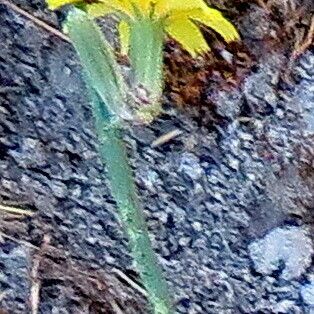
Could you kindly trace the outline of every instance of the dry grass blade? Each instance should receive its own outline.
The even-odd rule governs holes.
[[[120,308],[114,299],[110,300],[110,302],[111,306],[115,313],[116,314],[123,314],[122,310]]]
[[[34,212],[32,211],[21,208],[16,207],[8,205],[4,205],[0,204],[0,211],[2,211],[9,214],[21,216],[30,216],[34,215]]]
[[[119,277],[124,280],[133,288],[142,294],[143,296],[147,297],[147,293],[145,289],[144,289],[140,286],[133,280],[128,276],[118,269],[113,269],[113,272]]]
[[[132,293],[132,299],[137,305],[141,304],[140,300],[143,300],[143,296],[146,297],[146,291],[130,278],[118,269],[111,270],[112,274],[108,273],[104,276],[103,274],[98,272],[92,273],[88,271],[80,269],[81,266],[75,265],[69,258],[64,262],[57,263],[58,258],[54,261],[51,256],[67,256],[67,252],[56,248],[49,244],[49,240],[45,235],[42,245],[38,247],[26,241],[18,239],[5,233],[0,228],[0,242],[2,241],[1,238],[10,240],[31,249],[34,256],[33,264],[30,272],[31,286],[31,291],[29,300],[30,306],[30,314],[39,314],[41,280],[44,278],[50,278],[51,274],[55,278],[62,278],[71,282],[75,285],[81,287],[89,298],[98,298],[110,304],[112,313],[120,314],[124,313],[120,306],[124,306],[124,303],[120,303],[120,299],[115,299],[121,297],[123,302],[125,293],[130,289],[123,292],[124,287],[131,288],[134,292],[134,298]],[[120,278],[129,284],[125,285]],[[104,291],[108,292],[108,294],[104,297]],[[113,291],[110,287],[116,287]],[[2,295],[0,291],[0,301]],[[123,293],[119,295],[120,290]],[[111,286],[107,284],[111,282]],[[141,311],[140,313],[145,313]]]
[[[32,281],[30,297],[31,313],[34,314],[38,314],[39,312],[40,297],[41,281],[39,277],[39,272],[40,264],[43,258],[43,257],[47,250],[50,242],[50,236],[46,235],[44,235],[43,242],[41,245],[40,249],[37,254],[34,255],[34,258],[32,267],[30,275],[31,275],[31,281]]]
[[[41,287],[40,281],[38,278],[38,272],[40,260],[38,259],[36,259],[33,264],[32,270],[31,271],[31,275],[32,281],[30,297],[31,313],[34,314],[38,314],[40,295],[40,285]]]
[[[27,18],[33,22],[36,25],[50,33],[54,35],[67,42],[70,42],[69,38],[61,32],[55,28],[51,26],[45,22],[41,20],[14,4],[6,0],[0,0],[0,4],[1,3],[5,5],[17,13]]]

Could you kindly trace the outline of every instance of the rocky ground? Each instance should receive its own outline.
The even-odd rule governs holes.
[[[237,86],[227,90],[206,86],[199,107],[177,107],[168,102],[166,112],[151,125],[127,128],[125,138],[127,142],[152,241],[172,292],[177,313],[314,313],[314,232],[314,51],[308,48],[292,63],[289,48],[265,48],[265,37],[277,29],[265,9],[252,3],[246,6],[245,14],[234,21],[241,32],[245,44],[256,62]],[[33,215],[24,217],[0,213],[0,313],[148,313],[145,292],[139,282],[106,181],[106,173],[99,160],[92,118],[86,93],[80,73],[81,69],[71,44],[43,29],[5,4],[0,4],[0,204],[19,206],[33,211]],[[55,27],[59,24],[57,16],[47,10],[42,2],[18,0],[15,4]],[[176,129],[180,130],[180,136],[160,146],[152,147],[152,143],[162,135]],[[207,105],[208,98],[214,106]]]

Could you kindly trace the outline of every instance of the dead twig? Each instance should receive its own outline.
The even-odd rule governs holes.
[[[313,44],[314,38],[314,15],[312,15],[310,27],[307,35],[303,43],[298,46],[293,53],[292,56],[293,59],[297,59],[300,56]]]
[[[40,295],[41,281],[38,274],[41,262],[48,248],[50,241],[50,237],[46,235],[45,234],[39,253],[36,255],[34,255],[33,266],[32,264],[31,274],[31,278],[32,284],[30,294],[30,296],[31,314],[38,314],[39,307],[40,301]]]
[[[162,135],[152,142],[151,147],[155,147],[160,146],[166,143],[175,138],[183,133],[181,130],[177,129],[176,129]]]
[[[119,278],[123,280],[128,283],[131,287],[140,293],[145,297],[147,297],[147,293],[145,289],[144,289],[132,279],[120,270],[118,269],[113,269],[112,272],[117,276],[118,280]],[[10,240],[16,243],[23,245],[36,251],[40,252],[41,248],[34,245],[26,241],[18,239],[12,236],[8,235],[2,231],[0,229],[0,237],[2,237]],[[89,274],[75,269],[73,265],[72,264],[71,270],[81,276],[85,276],[88,280],[95,282],[93,278],[92,277],[91,279]],[[55,249],[55,248],[48,244],[46,244],[47,248],[51,249]],[[61,270],[65,271],[64,269]],[[65,253],[64,251],[63,254]]]
[[[257,4],[262,8],[269,14],[271,13],[271,11],[267,3],[266,4],[264,0],[256,0]]]
[[[0,239],[1,241],[1,237],[4,238],[5,238],[14,242],[18,244],[24,245],[25,246],[34,250],[38,250],[41,249],[36,246],[26,241],[18,239],[9,235],[8,235],[0,230]]]
[[[23,9],[22,9],[16,5],[6,0],[0,0],[0,4],[1,3],[5,5],[17,13],[27,18],[31,21],[36,25],[50,33],[54,35],[67,42],[70,42],[70,39],[60,31],[38,18],[29,13]]]

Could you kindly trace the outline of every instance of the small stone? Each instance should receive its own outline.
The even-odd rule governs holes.
[[[240,133],[239,138],[245,141],[253,141],[254,138],[253,135],[246,133]]]
[[[314,306],[314,280],[312,280],[311,283],[310,283],[306,285],[301,288],[301,295],[305,303],[311,306]]]
[[[72,72],[71,68],[70,68],[67,66],[65,66],[64,69],[64,74],[67,76],[69,76]]]
[[[53,193],[56,197],[63,198],[67,195],[67,186],[63,183],[59,181],[55,181],[57,182],[53,182],[53,184],[51,184],[51,188],[53,192]]]
[[[191,239],[192,238],[186,237],[182,237],[184,238],[180,238],[179,241],[179,245],[184,246],[186,246],[190,243]]]
[[[188,153],[186,153],[181,157],[181,161],[178,170],[183,173],[190,177],[193,180],[198,180],[202,177],[203,173],[203,169],[200,167],[198,158],[192,154]]]
[[[277,109],[276,112],[277,117],[281,119],[284,118],[284,111],[281,109]]]
[[[201,231],[202,230],[202,226],[200,222],[194,222],[192,225],[195,230],[197,231]]]
[[[220,54],[224,59],[225,60],[229,63],[232,64],[234,57],[233,59],[233,54],[228,51],[224,49],[220,51]]]
[[[2,187],[9,190],[18,190],[18,184],[15,182],[10,180],[4,179],[2,179],[1,182]]]
[[[235,159],[236,158],[231,158],[228,163],[231,168],[237,171],[239,170],[239,160]]]
[[[248,173],[247,176],[249,180],[254,181],[256,180],[256,176],[252,173]]]

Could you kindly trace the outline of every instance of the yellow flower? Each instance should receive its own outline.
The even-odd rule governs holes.
[[[200,25],[206,26],[218,33],[228,42],[236,40],[240,37],[234,26],[217,10],[208,7],[204,0],[106,0],[98,0],[97,3],[87,4],[86,7],[87,12],[94,17],[104,16],[110,14],[116,14],[120,19],[120,24],[118,28],[122,50],[123,53],[127,53],[129,47],[130,33],[130,28],[133,23],[140,20],[150,20],[153,22],[160,22],[164,32],[181,44],[193,57],[211,50],[210,49],[200,30]],[[75,4],[81,2],[77,0],[48,0],[49,7],[53,9],[64,4],[72,3]],[[92,3],[90,0],[85,3]]]
[[[69,4],[78,4],[83,2],[79,0],[48,0],[45,2],[47,2],[49,9],[54,10],[62,6]]]

